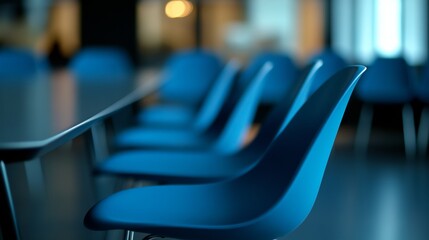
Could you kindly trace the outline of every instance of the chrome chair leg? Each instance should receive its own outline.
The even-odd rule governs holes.
[[[414,114],[412,106],[409,104],[405,104],[402,111],[403,127],[404,140],[406,155],[407,159],[411,160],[415,158],[416,152],[416,137],[414,119]]]
[[[37,199],[39,200],[43,199],[45,193],[46,193],[42,163],[40,158],[36,158],[24,162],[25,171],[27,179],[28,189],[29,187],[29,193],[32,197]]]
[[[104,123],[100,123],[93,126],[90,131],[91,135],[91,139],[92,156],[94,163],[96,163],[104,159],[108,156],[108,146],[106,132],[106,128]]]
[[[362,107],[356,133],[355,144],[356,155],[360,157],[364,157],[366,154],[369,143],[373,114],[373,109],[372,105],[368,104],[364,104]]]
[[[134,231],[127,230],[124,235],[124,240],[133,240],[134,238]]]
[[[427,155],[426,154],[428,144],[429,136],[429,109],[428,107],[424,107],[421,116],[418,131],[417,141],[418,147],[418,152],[420,157],[423,158]]]

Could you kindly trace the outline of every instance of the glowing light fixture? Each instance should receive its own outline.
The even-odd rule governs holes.
[[[165,14],[170,18],[182,18],[187,16],[192,12],[193,8],[193,7],[192,3],[186,0],[172,0],[168,2],[165,7]]]
[[[376,50],[379,54],[383,56],[390,57],[395,56],[400,54],[402,46],[401,39],[402,27],[401,20],[402,8],[400,0],[377,0],[376,11]]]

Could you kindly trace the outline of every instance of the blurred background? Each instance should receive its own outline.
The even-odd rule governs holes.
[[[429,3],[425,0],[160,0],[0,0],[0,48],[12,47],[29,49],[39,55],[46,56],[52,69],[67,70],[71,59],[83,48],[95,46],[114,46],[125,50],[137,68],[160,67],[171,54],[181,50],[200,47],[214,51],[225,59],[238,58],[244,65],[260,52],[273,51],[288,54],[298,66],[302,67],[316,54],[327,49],[332,50],[349,64],[363,64],[370,67],[379,59],[404,59],[410,76],[409,87],[410,95],[402,100],[394,94],[380,100],[373,96],[384,95],[377,90],[366,95],[363,86],[358,87],[362,93],[352,97],[332,154],[317,202],[309,217],[301,227],[283,239],[429,239],[429,166],[427,152],[429,85],[424,84],[428,53]],[[85,160],[86,153],[81,140],[47,154],[44,164],[48,195],[43,203],[30,204],[26,202],[27,190],[22,174],[11,175],[16,200],[23,239],[102,239],[105,235],[86,230],[81,222],[85,212],[94,202],[88,171]],[[11,171],[19,172],[20,166],[11,166]],[[394,64],[388,70],[396,69]]]
[[[426,61],[427,51],[427,3],[423,0],[276,0],[269,1],[257,0],[221,0],[179,1],[153,0],[130,1],[98,0],[85,1],[69,0],[0,0],[0,45],[5,46],[17,46],[33,49],[41,54],[48,55],[52,64],[62,66],[81,48],[93,45],[112,45],[125,48],[138,64],[153,64],[157,59],[177,50],[199,46],[217,51],[227,57],[248,57],[262,50],[273,49],[286,52],[294,57],[297,62],[305,62],[311,55],[325,47],[331,47],[348,61],[370,64],[376,55],[389,56],[403,55],[410,65],[421,65]]]

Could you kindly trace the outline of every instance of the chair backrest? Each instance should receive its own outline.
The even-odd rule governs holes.
[[[48,69],[48,64],[46,59],[40,56],[38,56],[30,50],[17,48],[4,48],[0,50],[0,78],[2,79],[23,78],[27,78],[36,75],[36,74],[46,72]]]
[[[310,92],[314,92],[317,89],[328,79],[334,74],[338,71],[347,66],[347,64],[345,60],[331,49],[328,49],[328,48],[323,50],[315,55],[310,59],[310,63],[318,60],[322,60],[324,64],[323,68],[319,71],[318,71],[316,79],[318,79],[316,80],[311,88]]]
[[[264,120],[259,131],[254,140],[241,151],[238,153],[245,155],[254,156],[267,148],[271,142],[275,139],[278,134],[283,130],[310,95],[310,89],[315,79],[315,75],[322,67],[323,63],[320,60],[305,67],[301,73],[299,78],[293,85],[287,94],[283,98],[274,108]]]
[[[207,130],[215,120],[226,100],[231,90],[235,79],[238,73],[239,69],[239,64],[236,60],[231,60],[224,68],[209,91],[202,104],[199,111],[195,121],[194,128],[198,131],[202,132]]]
[[[403,57],[390,58],[378,57],[368,68],[367,72],[358,85],[356,93],[358,97],[365,101],[371,102],[392,103],[400,103],[411,100],[413,93],[411,85],[411,72],[409,66]]]
[[[249,84],[240,96],[231,113],[227,122],[219,136],[215,145],[215,149],[220,152],[227,153],[232,153],[237,151],[240,147],[243,138],[256,112],[264,84],[271,78],[270,74],[274,66],[271,62],[266,62],[263,66],[253,80]]]
[[[110,47],[92,47],[81,50],[72,60],[70,64],[70,68],[75,77],[79,79],[86,79],[106,81],[116,79],[123,79],[133,77],[133,67],[130,59],[126,52],[118,48]]]
[[[164,86],[160,89],[159,95],[162,100],[181,103],[196,106],[200,105],[222,68],[222,62],[218,56],[210,51],[199,49],[195,49],[176,53],[171,57],[168,60],[164,67],[163,80],[165,82]]]
[[[240,207],[243,211],[242,215],[237,215],[229,221],[242,223],[243,234],[249,234],[248,238],[244,237],[241,239],[273,239],[284,235],[299,226],[309,213],[316,199],[331,150],[343,115],[353,90],[360,76],[366,69],[362,66],[352,66],[344,69],[333,76],[324,84],[308,99],[286,127],[270,146],[255,167],[240,177],[223,183],[238,191],[233,202],[239,202]],[[267,236],[254,236],[252,229],[258,229]],[[258,196],[249,200],[248,196]]]
[[[424,65],[423,73],[421,78],[418,78],[418,82],[417,79],[417,77],[415,78],[416,80],[413,81],[413,88],[418,98],[422,101],[429,103],[429,62],[425,62],[427,63]]]
[[[291,87],[293,83],[296,79],[298,75],[298,71],[296,65],[288,55],[281,53],[266,52],[258,55],[254,57],[245,70],[241,75],[239,79],[239,84],[240,88],[245,87],[256,75],[264,64],[269,61],[275,66],[272,71],[273,77],[267,81],[264,87],[263,92],[261,98],[261,102],[264,103],[271,104],[279,102]]]

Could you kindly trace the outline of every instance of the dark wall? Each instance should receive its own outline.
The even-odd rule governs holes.
[[[23,16],[24,12],[24,5],[23,0],[0,0],[0,8],[7,8],[10,12],[11,15],[12,13],[12,17],[19,18]]]
[[[324,14],[325,18],[324,22],[325,27],[324,36],[324,44],[326,48],[331,48],[332,46],[332,20],[332,0],[324,0]]]
[[[121,1],[115,0],[80,0],[81,8],[81,38],[82,48],[90,46],[113,46],[120,47],[127,51],[135,63],[137,63],[137,48],[136,25],[136,0],[125,0]]]

